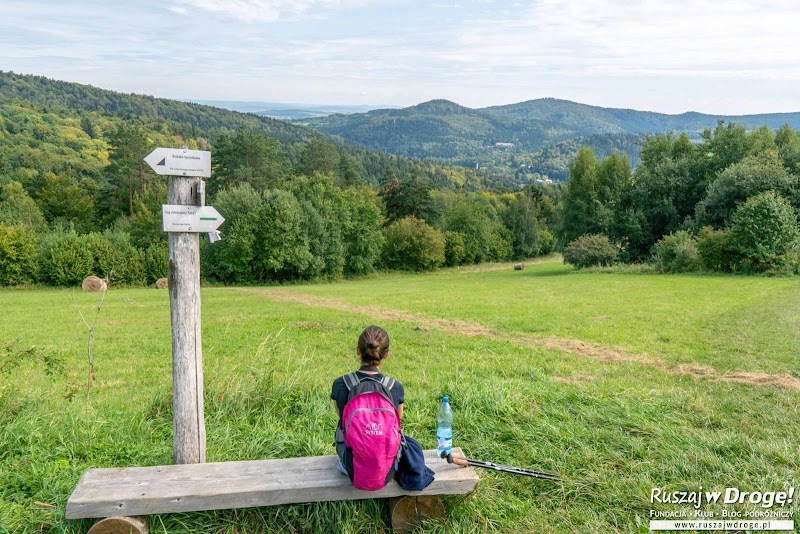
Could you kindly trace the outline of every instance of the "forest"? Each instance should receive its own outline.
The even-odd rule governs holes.
[[[227,218],[221,243],[203,245],[204,276],[211,280],[235,283],[254,283],[362,274],[380,268],[425,269],[447,264],[528,257],[551,249],[554,241],[547,225],[554,203],[538,192],[514,193],[504,186],[489,194],[486,186],[494,184],[487,175],[460,167],[420,162],[353,146],[305,128],[263,118],[174,101],[120,94],[44,78],[3,73],[0,80],[0,285],[32,284],[74,285],[90,274],[111,278],[112,284],[145,285],[167,274],[166,236],[161,230],[160,207],[166,198],[166,180],[153,174],[142,158],[157,146],[212,150],[213,175],[208,181],[209,200]],[[516,239],[510,228],[520,229]],[[458,214],[470,213],[468,220]]]
[[[581,266],[649,262],[664,272],[713,271],[795,273],[800,269],[797,220],[800,213],[800,132],[786,125],[774,130],[766,126],[748,131],[744,125],[720,122],[716,128],[704,131],[701,143],[692,143],[686,134],[661,133],[647,136],[641,145],[641,162],[632,173],[625,157],[614,154],[599,161],[590,149],[582,148],[570,165],[570,176],[560,198],[558,237],[564,248],[565,261]]]
[[[797,215],[800,211],[800,134],[789,126],[748,129],[745,125],[721,121],[694,141],[685,133],[649,133],[636,141],[623,135],[595,152],[591,143],[569,142],[549,153],[569,166],[566,185],[541,183],[522,157],[516,161],[518,183],[494,182],[487,174],[455,166],[422,162],[361,148],[297,125],[198,105],[113,92],[43,78],[2,73],[0,82],[0,284],[7,286],[35,284],[74,285],[90,274],[124,285],[148,285],[167,274],[166,234],[161,231],[160,207],[166,200],[166,180],[153,174],[142,158],[158,146],[212,150],[212,175],[208,182],[209,201],[227,220],[222,227],[223,241],[213,244],[202,238],[203,275],[208,282],[247,284],[338,278],[387,269],[421,270],[490,261],[520,260],[563,249],[565,260],[579,267],[617,263],[649,263],[664,271],[796,272]],[[632,164],[625,151],[634,144],[641,160]]]

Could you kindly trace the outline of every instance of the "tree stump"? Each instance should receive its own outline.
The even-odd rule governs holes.
[[[430,518],[443,517],[444,513],[444,508],[443,504],[438,496],[404,496],[389,499],[389,510],[391,525],[394,530],[401,532],[415,528],[423,518]]]
[[[121,516],[119,517],[112,517],[103,519],[95,523],[88,532],[87,534],[150,534],[146,517],[129,517]]]

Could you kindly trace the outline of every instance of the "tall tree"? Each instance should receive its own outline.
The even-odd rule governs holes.
[[[386,207],[387,223],[411,216],[429,223],[433,224],[440,214],[438,206],[432,195],[432,185],[429,179],[425,177],[419,172],[415,170],[410,176],[399,178],[392,173],[387,175],[387,179],[384,184],[382,194]]]
[[[111,206],[104,203],[103,207],[113,216],[123,211],[123,207],[127,202],[127,213],[132,216],[135,212],[135,194],[144,195],[146,188],[153,179],[153,174],[144,159],[153,149],[153,145],[143,128],[121,122],[110,138],[109,163],[107,174],[109,192],[112,199]]]
[[[78,184],[71,176],[48,173],[45,176],[45,185],[37,194],[37,199],[40,207],[50,222],[64,222],[74,224],[76,231],[81,232],[86,232],[96,229],[94,193],[96,192],[97,184],[89,178],[84,178]]]
[[[561,222],[559,230],[559,236],[563,246],[583,235],[594,233],[602,233],[602,225],[597,216],[598,209],[600,205],[597,174],[598,170],[598,162],[591,148],[586,147],[580,149],[575,159],[570,165],[570,174],[561,199]]]
[[[538,200],[541,199],[541,192],[538,199],[529,193],[517,193],[510,201],[508,207],[504,210],[502,220],[511,233],[513,251],[515,259],[521,259],[534,257],[540,253],[540,237],[544,227],[543,221],[540,220],[540,209]]]
[[[209,189],[212,193],[237,184],[249,183],[258,192],[281,185],[288,176],[289,163],[276,140],[254,131],[239,129],[235,134],[223,134],[217,139],[212,154],[213,174]]]
[[[620,209],[623,197],[628,191],[632,185],[630,164],[627,156],[614,152],[602,160],[597,168],[597,196],[598,202],[597,215],[597,224],[603,234],[610,235],[615,213]]]
[[[340,165],[340,158],[335,146],[318,138],[314,138],[305,145],[300,155],[297,167],[297,173],[301,175],[311,176],[316,172],[322,174],[335,175],[339,169]]]
[[[783,161],[784,165],[788,170],[796,175],[800,175],[800,133],[787,125],[784,125],[775,132],[775,140],[776,146]]]

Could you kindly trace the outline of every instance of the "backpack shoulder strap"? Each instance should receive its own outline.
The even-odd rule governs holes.
[[[381,381],[381,382],[387,390],[387,391],[391,391],[395,383],[395,379],[387,376],[384,376]]]
[[[347,374],[342,377],[345,385],[348,391],[348,392],[359,383],[360,380],[355,372]]]

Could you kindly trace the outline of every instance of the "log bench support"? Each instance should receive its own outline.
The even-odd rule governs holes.
[[[415,528],[423,520],[429,518],[439,518],[444,516],[444,506],[439,496],[411,496],[407,496],[390,498],[388,502],[390,522],[393,529],[397,531],[402,531]]]
[[[480,482],[473,468],[456,466],[436,457],[435,450],[425,451],[425,462],[435,473],[435,481],[419,492],[404,491],[394,480],[378,491],[365,491],[354,488],[347,477],[337,470],[335,456],[328,456],[146,467],[91,469],[85,473],[67,503],[66,515],[67,519],[90,518],[104,518],[91,528],[89,534],[148,534],[146,516],[153,514],[267,506],[287,504],[381,498],[388,499],[391,524],[397,531],[412,528],[422,519],[443,516],[445,511],[439,495],[471,493]],[[454,449],[455,454],[461,454],[460,449]]]
[[[147,517],[110,517],[98,521],[91,527],[87,534],[149,534],[149,530]]]

